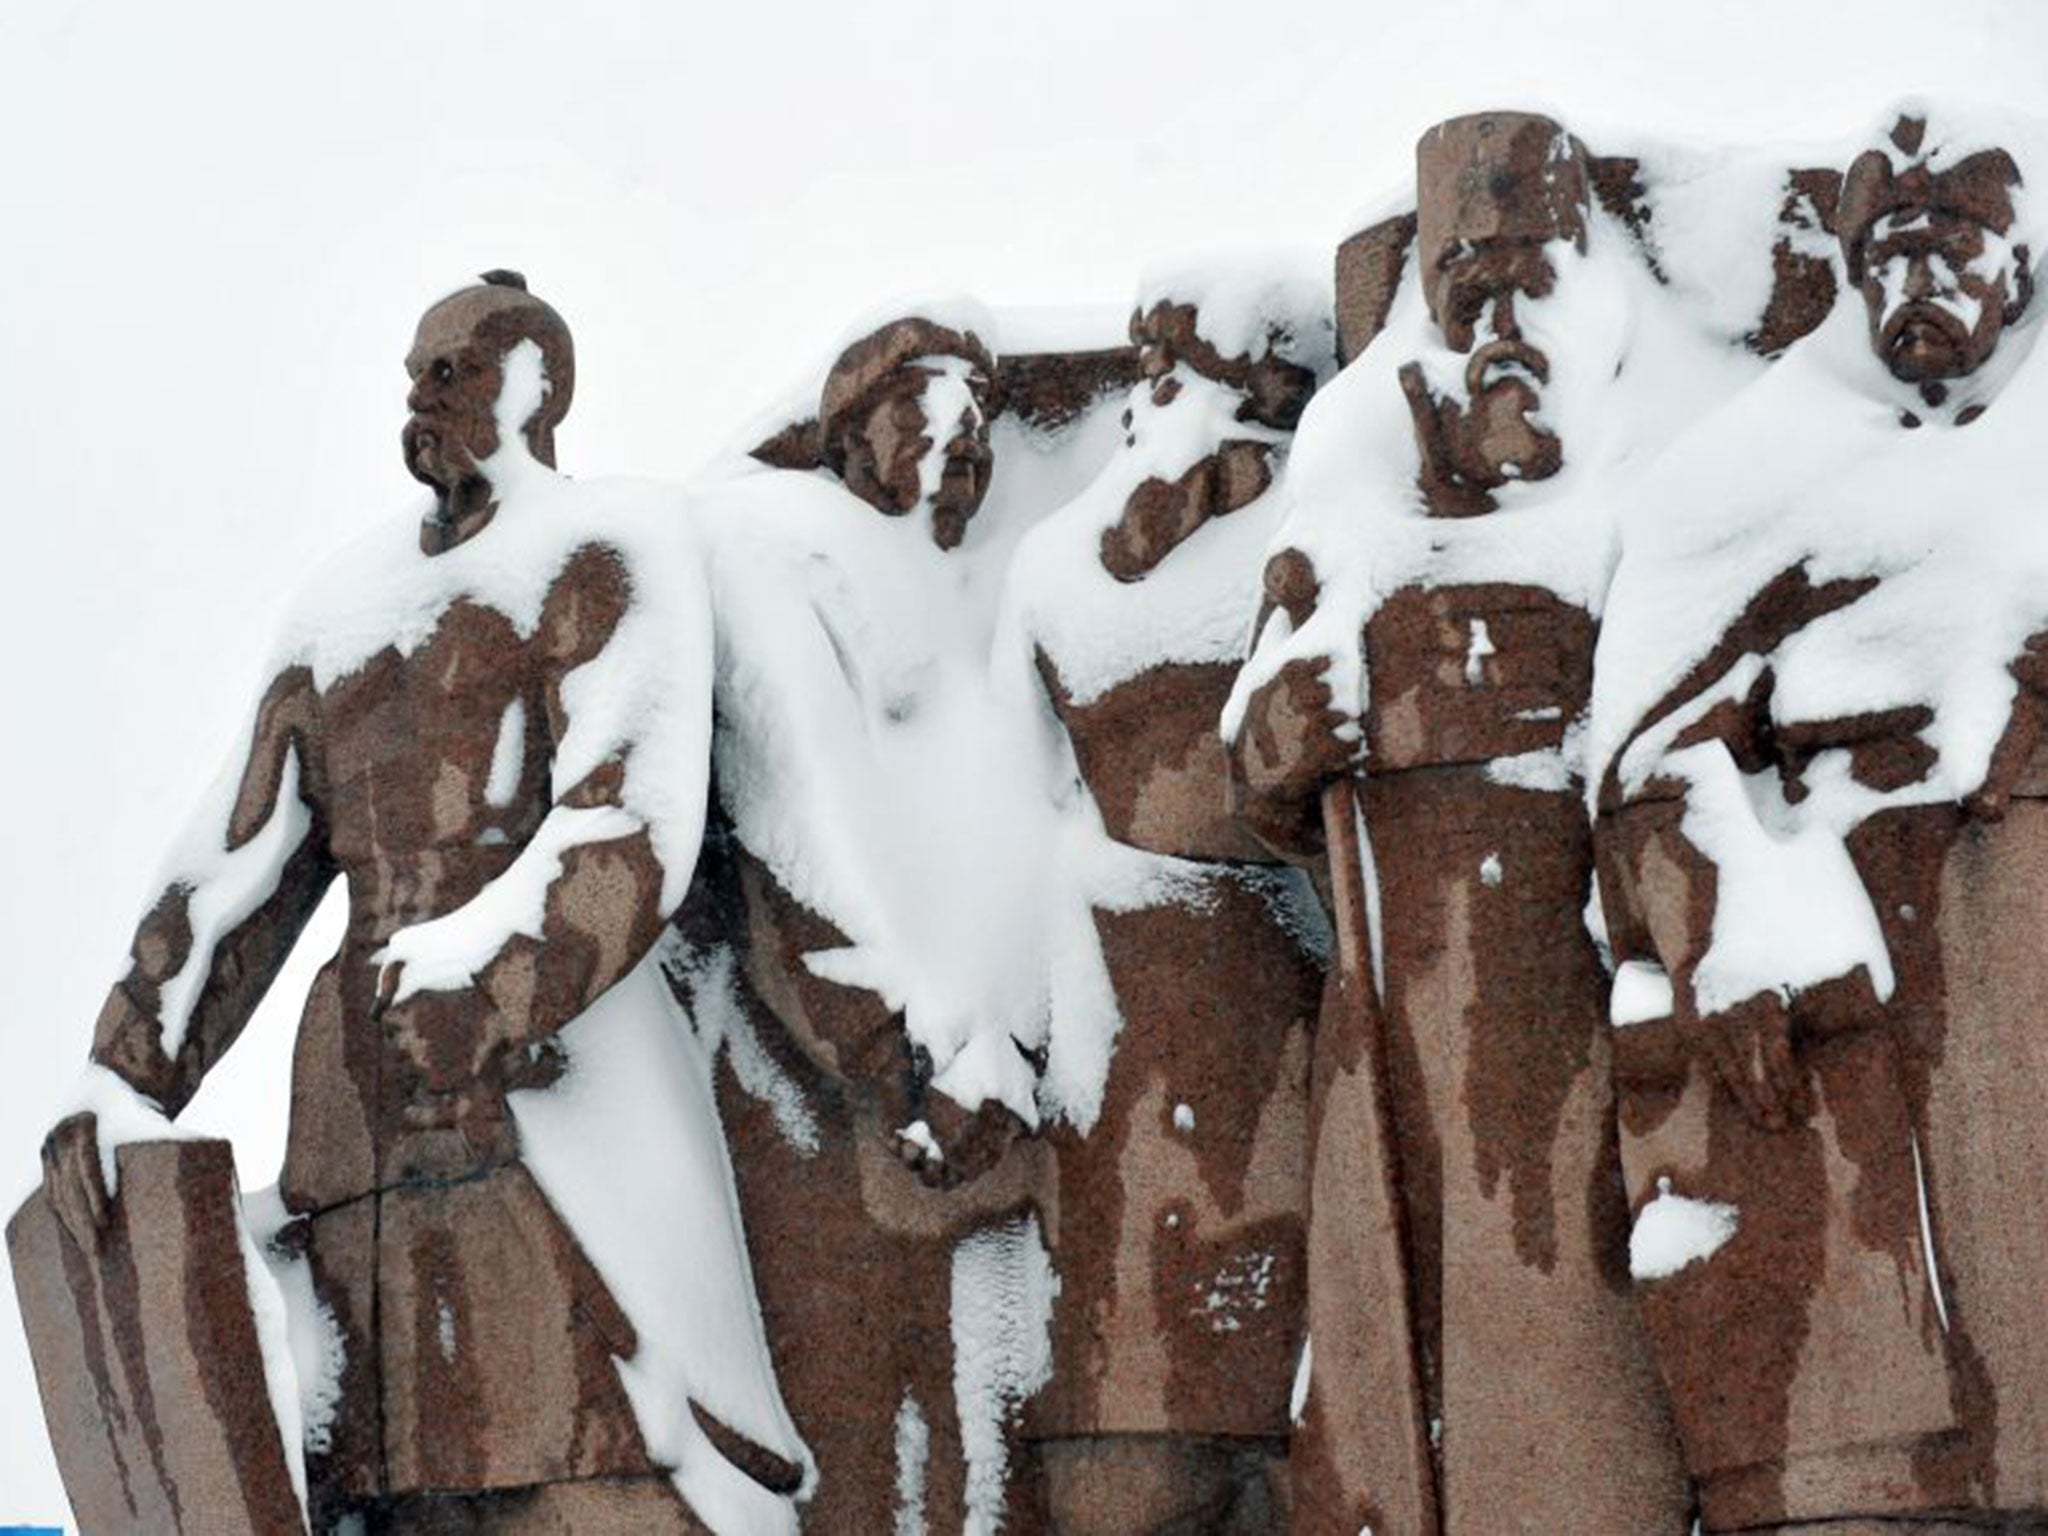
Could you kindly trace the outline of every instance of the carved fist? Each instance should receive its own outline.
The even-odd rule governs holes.
[[[971,1111],[932,1083],[931,1057],[925,1048],[900,1036],[908,1068],[881,1078],[883,1123],[898,1158],[930,1189],[952,1189],[978,1178],[995,1167],[1013,1141],[1034,1134],[1031,1127],[999,1100],[990,1098]],[[1043,1063],[1013,1040],[1012,1044],[1040,1070]]]
[[[1251,697],[1233,757],[1243,803],[1240,808],[1259,835],[1292,852],[1312,847],[1321,818],[1316,800],[1325,784],[1352,771],[1358,758],[1356,723],[1338,710],[1328,679],[1328,662],[1303,658],[1290,661]],[[1338,733],[1348,727],[1351,740]]]
[[[895,1131],[898,1155],[929,1189],[951,1189],[972,1181],[993,1170],[1013,1142],[1032,1133],[1031,1128],[1008,1107],[991,1098],[970,1112],[941,1091],[926,1096],[923,1117]]]
[[[475,1000],[466,992],[425,989],[411,995],[401,1003],[393,1002],[400,988],[402,966],[397,961],[385,966],[380,976],[377,1015],[388,1039],[419,1074],[423,1086],[433,1093],[446,1093],[475,1079],[479,1069]]]
[[[1721,1082],[1733,1096],[1747,1119],[1761,1130],[1782,1131],[1804,1122],[1812,1112],[1811,1091],[1792,1051],[1792,1021],[1783,998],[1769,990],[1698,1021],[1708,1055]]]
[[[95,1114],[86,1112],[69,1116],[50,1131],[41,1148],[44,1189],[55,1214],[74,1240],[89,1253],[96,1250],[103,1236],[110,1211],[110,1198],[102,1167]]]

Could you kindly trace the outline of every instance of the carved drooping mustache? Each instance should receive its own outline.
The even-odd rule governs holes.
[[[1881,337],[1883,355],[1890,361],[1915,343],[1924,344],[1931,339],[1943,351],[1960,354],[1968,349],[1971,337],[1969,328],[1962,319],[1945,306],[1933,300],[1919,299],[1901,304],[1885,322]]]
[[[1541,351],[1517,338],[1500,338],[1487,343],[1475,351],[1468,361],[1465,377],[1468,398],[1476,398],[1494,384],[1520,373],[1538,387],[1548,383],[1549,369],[1547,358]]]

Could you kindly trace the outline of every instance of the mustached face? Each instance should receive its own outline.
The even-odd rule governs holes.
[[[478,339],[470,328],[441,321],[431,311],[422,323],[405,365],[412,384],[407,401],[411,413],[401,436],[405,462],[415,479],[445,492],[480,473],[478,466],[496,452],[500,444],[494,410],[504,381],[502,361],[496,348]]]
[[[1440,262],[1428,297],[1446,344],[1467,356],[1465,402],[1446,402],[1442,412],[1446,449],[1456,472],[1467,482],[1488,490],[1513,480],[1536,480],[1555,474],[1563,462],[1560,440],[1533,420],[1550,377],[1549,357],[1522,334],[1520,314],[1552,292],[1557,276],[1542,244],[1519,241],[1470,243],[1456,248]]]
[[[1975,371],[1989,357],[2014,310],[2021,282],[2019,255],[1995,232],[1963,215],[1932,209],[1906,215],[1892,213],[1878,223],[1865,250],[1862,289],[1869,314],[1873,347],[1893,375],[1906,382],[1923,384],[1957,378]]]
[[[987,402],[991,383],[971,366],[959,380],[964,387],[948,388],[960,370],[919,363],[898,368],[877,392],[867,411],[850,423],[842,448],[847,486],[876,509],[891,516],[908,514],[928,496],[934,513],[934,536],[943,548],[956,545],[987,494],[992,469]]]

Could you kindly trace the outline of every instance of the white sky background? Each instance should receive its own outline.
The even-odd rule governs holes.
[[[1460,109],[1537,105],[1570,122],[1597,150],[1603,123],[1706,138],[1799,139],[1853,132],[1904,91],[1954,90],[2048,111],[2048,6],[2021,0],[1724,0],[1700,4],[1344,0],[1321,9],[1274,3],[909,3],[703,6],[368,0],[326,9],[206,0],[3,0],[0,15],[0,638],[0,1023],[10,1055],[0,1081],[0,1195],[8,1209],[36,1175],[36,1145],[75,1072],[162,850],[228,750],[285,596],[326,550],[417,500],[397,453],[409,332],[423,305],[488,266],[517,266],[570,321],[579,343],[578,396],[558,449],[569,472],[685,475],[806,370],[851,318],[894,294],[958,287],[997,304],[1127,303],[1142,263],[1214,245],[1333,242],[1410,167],[1416,133]],[[331,909],[190,1118],[236,1136],[245,1188],[270,1183],[281,1149],[290,1038],[303,983],[339,933]],[[7,1281],[0,1277],[0,1521],[65,1518]]]

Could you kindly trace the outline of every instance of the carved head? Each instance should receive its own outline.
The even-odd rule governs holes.
[[[431,306],[420,321],[405,366],[413,384],[407,400],[411,413],[401,437],[407,467],[415,478],[439,491],[444,503],[467,484],[482,480],[481,465],[500,448],[498,410],[505,383],[507,357],[524,341],[539,348],[543,374],[540,398],[519,427],[535,460],[554,466],[553,428],[565,417],[574,393],[574,347],[566,324],[551,306],[527,292],[520,274],[499,270]]]
[[[1242,393],[1245,399],[1237,414],[1241,420],[1253,421],[1280,431],[1293,431],[1318,382],[1314,369],[1282,356],[1284,334],[1274,331],[1262,356],[1225,356],[1199,333],[1199,312],[1194,304],[1163,300],[1131,316],[1130,336],[1139,349],[1140,367],[1145,377],[1153,382],[1155,403],[1165,404],[1158,394],[1177,364],[1184,364],[1198,375]]]
[[[1930,389],[1973,372],[1991,355],[2005,327],[2016,321],[2031,296],[2027,248],[2006,243],[2014,218],[2012,191],[2023,179],[2009,153],[1990,147],[1944,165],[1928,138],[1925,118],[1900,117],[1885,143],[1865,151],[1851,166],[1843,183],[1838,220],[1849,280],[1861,289],[1867,306],[1872,347],[1895,378]]]
[[[914,316],[892,322],[850,345],[833,365],[820,396],[819,425],[825,461],[855,494],[886,516],[904,516],[930,497],[935,541],[943,548],[956,547],[987,493],[993,465],[988,433],[996,409],[994,360],[978,336]]]
[[[1530,420],[1550,375],[1550,359],[1522,334],[1527,306],[1548,296],[1557,281],[1549,247],[1561,239],[1585,249],[1588,188],[1582,153],[1566,131],[1549,118],[1516,112],[1494,112],[1453,119],[1428,131],[1417,144],[1417,253],[1425,300],[1448,347],[1468,356],[1465,405],[1448,404],[1443,411],[1444,448],[1459,478],[1487,490],[1514,479],[1544,479],[1562,466],[1562,448],[1556,437]]]

